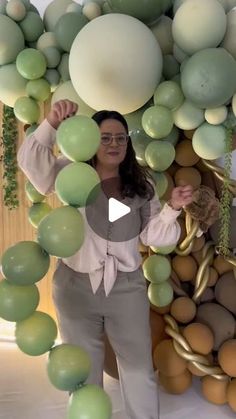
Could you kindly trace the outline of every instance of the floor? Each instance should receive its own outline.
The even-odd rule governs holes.
[[[68,398],[67,393],[56,389],[52,386],[48,380],[45,366],[46,362],[46,355],[35,357],[31,357],[21,352],[13,342],[0,341],[0,419],[66,419],[66,409]],[[159,393],[160,403],[160,419],[218,419],[235,418],[236,416],[227,406],[219,407],[208,403],[202,398],[199,386],[199,381],[197,380],[189,391],[181,396],[172,396],[165,393],[161,388]],[[105,375],[105,389],[112,399],[113,409],[113,415],[112,419],[127,419],[123,411],[119,385],[117,381]]]

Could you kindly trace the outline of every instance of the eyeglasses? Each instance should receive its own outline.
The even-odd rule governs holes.
[[[113,138],[114,138],[117,144],[121,146],[125,146],[127,144],[129,136],[126,134],[121,133],[121,134],[112,135],[111,133],[101,134],[101,143],[104,145],[110,145],[112,142]]]

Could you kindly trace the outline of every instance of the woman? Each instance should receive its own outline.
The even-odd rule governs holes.
[[[161,211],[159,201],[146,175],[145,170],[138,165],[128,132],[128,127],[124,118],[118,112],[102,111],[96,113],[92,118],[98,123],[101,133],[101,143],[96,155],[89,163],[95,168],[101,180],[115,179],[111,187],[117,186],[112,195],[129,203],[131,209],[135,208],[132,222],[126,223],[126,216],[117,221],[124,233],[124,241],[115,240],[116,222],[110,223],[106,219],[107,235],[105,239],[96,234],[85,221],[86,229],[85,241],[79,251],[74,256],[59,261],[53,280],[53,297],[56,308],[61,335],[64,342],[80,345],[89,352],[92,362],[92,368],[88,382],[103,386],[103,364],[104,358],[103,335],[105,329],[117,358],[121,388],[126,412],[129,419],[158,419],[158,409],[157,385],[152,363],[149,318],[149,303],[146,290],[146,285],[141,266],[141,257],[137,247],[139,239],[146,245],[164,246],[177,243],[180,235],[180,228],[177,219],[182,207],[192,202],[192,186],[174,188],[169,202]],[[22,145],[18,154],[18,161],[21,168],[39,192],[45,194],[53,191],[55,179],[60,169],[70,162],[64,158],[56,158],[52,151],[56,130],[62,121],[76,113],[77,105],[67,100],[61,100],[53,105],[47,118]],[[126,239],[132,223],[139,224],[139,235]],[[110,197],[111,191],[106,191]]]

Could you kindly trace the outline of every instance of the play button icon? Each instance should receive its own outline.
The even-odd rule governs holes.
[[[110,222],[113,222],[119,219],[129,213],[130,213],[131,209],[127,205],[123,204],[114,198],[110,198],[109,200],[108,209],[108,217]]]

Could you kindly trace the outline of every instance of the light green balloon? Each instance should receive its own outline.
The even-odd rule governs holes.
[[[141,166],[148,166],[148,165],[145,158],[145,151],[149,143],[153,140],[145,134],[146,133],[142,130],[143,131],[137,131],[134,135],[133,133],[131,137],[132,141],[132,145],[134,149],[136,157],[136,159]]]
[[[47,366],[47,371],[50,381],[57,389],[71,392],[76,390],[77,386],[85,382],[89,375],[91,368],[91,363],[90,358],[87,352],[82,348],[78,346],[70,344],[62,344],[55,347],[50,351]]]
[[[84,230],[84,224],[82,216],[78,210],[71,206],[64,206],[55,209],[45,216],[39,225],[38,230],[38,241],[41,247],[48,253],[57,257],[64,258],[72,256],[79,250],[83,243],[85,231]]]
[[[192,145],[194,150],[201,158],[209,160],[213,160],[223,156],[225,152],[225,148],[226,130],[223,125],[215,126],[205,122],[195,131],[192,140]]]
[[[0,68],[0,98],[1,102],[8,106],[13,107],[16,101],[19,97],[24,96],[26,92],[26,88],[27,80],[20,75],[16,68],[16,64],[10,64],[4,65]]]
[[[24,35],[25,40],[28,42],[32,42],[37,41],[40,36],[44,31],[44,25],[42,19],[39,14],[29,10],[24,19],[19,22],[19,25]]]
[[[60,62],[61,58],[61,56],[60,52],[57,48],[53,47],[47,47],[41,50],[41,51],[44,55],[46,59],[47,64],[47,68],[53,68],[57,67]]]
[[[27,85],[26,86],[26,92],[28,96],[38,101],[42,101],[42,102],[48,99],[50,95],[51,91],[50,89],[50,85],[47,80],[46,80],[42,78],[41,79],[33,80],[28,81]]]
[[[78,104],[78,109],[77,114],[82,115],[84,115],[90,117],[95,113],[95,110],[89,107],[80,97],[75,90],[73,86],[71,81],[69,80],[59,85],[55,91],[52,96],[51,102],[51,106],[52,105],[56,102],[63,99],[67,99],[72,101]]]
[[[63,53],[65,54],[62,54],[60,62],[57,68],[58,71],[61,77],[61,79],[64,83],[65,82],[70,80],[69,65],[69,54],[67,53]]]
[[[36,285],[21,286],[11,284],[10,282],[5,279],[0,281],[0,317],[8,321],[16,322],[25,319],[31,315],[36,309],[38,305],[39,301],[39,293],[38,289]]]
[[[145,132],[151,137],[155,139],[160,139],[167,136],[171,131],[173,127],[173,118],[172,114],[170,110],[163,106],[151,106],[143,113],[142,120],[142,125]]]
[[[88,117],[83,115],[76,115],[65,120],[61,123],[57,131],[56,136],[56,140],[60,150],[66,157],[73,161],[86,161],[92,158],[96,153],[100,145],[101,139],[100,129],[95,121]]]
[[[100,179],[96,171],[90,165],[85,163],[80,162],[78,163],[72,163],[63,168],[59,173],[56,179],[55,186],[55,190],[58,197],[64,204],[68,204],[72,206],[80,207],[84,207],[91,204],[97,197],[100,190]]]
[[[157,18],[161,16],[163,11],[163,4],[162,0],[149,0],[148,2],[145,0],[139,0],[137,3],[137,0],[109,0],[108,3],[111,7],[114,13],[115,12],[126,14],[134,17],[146,23],[154,22]]]
[[[28,214],[28,218],[31,224],[36,228],[37,228],[42,219],[52,211],[52,207],[51,207],[46,203],[42,202],[40,203],[36,203],[32,205],[29,209]]]
[[[57,22],[55,28],[55,35],[58,42],[62,49],[67,52],[70,52],[71,47],[74,40],[77,35],[80,31],[89,21],[85,15],[76,13],[70,12],[61,16]]]
[[[72,393],[69,400],[68,409],[68,419],[86,419],[112,419],[112,405],[109,397],[102,388],[96,385],[90,384],[84,386]]]
[[[71,0],[53,0],[53,1],[49,3],[44,12],[44,14],[43,19],[46,30],[49,31],[53,32],[55,28],[55,26],[57,22],[62,15],[66,13],[66,10],[69,4],[71,4]]]
[[[31,124],[35,123],[39,120],[40,114],[40,110],[39,106],[35,100],[31,98],[27,97],[21,97],[16,100],[14,107],[14,113],[17,118],[22,122],[27,124]]]
[[[43,278],[48,271],[50,263],[50,259],[48,254],[41,248],[39,244],[33,241],[22,241],[10,247],[3,253],[2,260],[2,269],[3,273],[7,280],[16,285],[31,285],[37,282]]]
[[[26,181],[25,186],[25,191],[28,199],[33,203],[39,203],[43,201],[46,197],[47,196],[43,195],[37,191],[35,187],[32,185],[30,181]]]
[[[16,62],[16,66],[19,73],[25,78],[31,80],[37,79],[42,77],[44,74],[46,70],[46,60],[43,54],[38,50],[32,48],[28,48],[20,52],[17,57]]]
[[[17,23],[7,16],[0,14],[0,38],[1,42],[0,55],[0,65],[3,65],[11,63],[15,61],[17,56],[20,52],[25,47],[24,38],[23,34]]]
[[[172,301],[174,296],[173,289],[169,283],[169,282],[165,281],[160,284],[151,283],[148,288],[148,296],[151,303],[155,306],[160,307],[164,307],[171,303]]]
[[[15,332],[16,343],[22,352],[32,356],[36,356],[41,355],[47,352],[51,349],[54,344],[55,340],[57,336],[57,327],[55,322],[53,318],[47,314],[39,311],[35,311],[31,316],[24,320],[17,322]]]
[[[158,86],[154,94],[154,104],[157,105],[163,106],[173,111],[177,110],[182,104],[184,101],[184,96],[180,87],[176,82],[172,81],[164,81]]]
[[[145,158],[150,168],[156,171],[160,172],[164,171],[169,168],[172,163],[173,163],[175,156],[175,149],[173,145],[171,143],[163,141],[152,141],[147,147],[145,151]]]
[[[176,246],[177,245],[172,245],[170,246],[158,247],[150,246],[151,250],[156,253],[163,255],[166,255],[171,253],[175,250]]]
[[[44,32],[38,39],[37,41],[36,48],[41,51],[46,48],[50,47],[54,47],[60,50],[60,47],[56,39],[55,34],[54,32]]]
[[[152,255],[145,259],[145,260],[142,267],[143,267],[143,271],[145,278],[149,281],[153,283],[161,283],[169,278],[171,273],[171,265],[169,261],[165,256],[159,255]]]
[[[181,106],[175,111],[173,113],[174,122],[177,127],[183,130],[191,130],[195,129],[201,125],[204,122],[205,118],[204,110],[196,106],[191,102],[187,100],[185,100]]]

